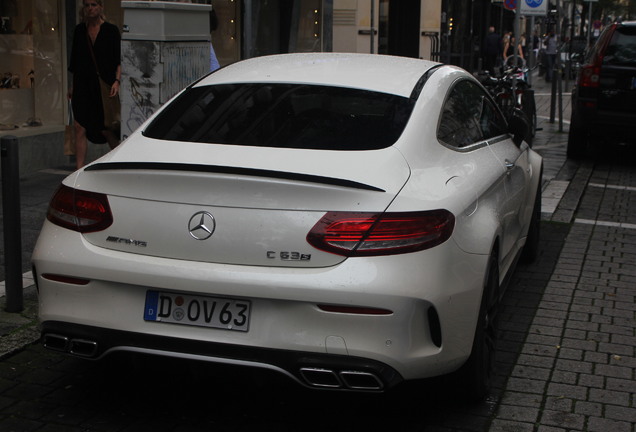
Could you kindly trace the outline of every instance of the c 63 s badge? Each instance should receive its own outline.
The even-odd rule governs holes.
[[[267,251],[267,259],[279,259],[283,261],[309,261],[311,258],[311,254],[304,254],[299,252],[289,251]]]

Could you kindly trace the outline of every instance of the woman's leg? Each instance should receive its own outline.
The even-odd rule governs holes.
[[[111,130],[103,130],[102,133],[103,135],[106,139],[111,150],[115,148],[120,142],[118,138]]]
[[[80,125],[77,121],[74,122],[75,136],[75,140],[76,148],[75,152],[76,162],[76,168],[79,169],[83,167],[85,163],[86,156],[87,150],[87,141],[86,132],[85,128]]]

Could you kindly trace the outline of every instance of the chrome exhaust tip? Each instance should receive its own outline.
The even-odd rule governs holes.
[[[384,383],[378,376],[370,372],[350,370],[336,371],[330,369],[305,367],[300,369],[301,375],[310,386],[315,387],[329,389],[340,389],[360,391],[382,391],[384,388]]]
[[[314,387],[327,388],[331,388],[333,389],[342,387],[342,383],[337,374],[333,370],[318,368],[310,368],[306,367],[300,369],[300,373],[307,383]]]
[[[82,357],[86,357],[91,358],[96,356],[98,348],[97,342],[80,339],[72,339],[69,344],[68,352],[71,354]]]
[[[45,334],[43,337],[43,344],[45,348],[50,349],[56,351],[64,352],[68,352],[69,340],[67,337],[61,335],[53,334]]]
[[[379,391],[384,388],[382,381],[375,375],[371,373],[362,371],[341,371],[339,375],[346,387],[353,390],[372,390]]]
[[[65,336],[57,334],[45,334],[43,337],[43,344],[45,348],[78,356],[88,358],[93,358],[97,356],[98,350],[98,342],[81,339],[70,339]]]

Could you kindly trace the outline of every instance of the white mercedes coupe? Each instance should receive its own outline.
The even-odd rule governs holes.
[[[45,347],[96,360],[118,350],[271,369],[312,388],[381,392],[404,381],[456,373],[466,395],[482,398],[488,392],[497,337],[497,308],[508,279],[520,257],[532,260],[538,254],[542,160],[523,140],[528,128],[518,116],[507,121],[477,79],[460,68],[418,59],[362,54],[315,53],[276,55],[245,60],[223,68],[190,85],[162,107],[114,151],[66,178],[53,196],[32,260],[39,293],[42,337]]]

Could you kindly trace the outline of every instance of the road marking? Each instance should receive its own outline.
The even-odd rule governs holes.
[[[589,183],[588,186],[601,188],[619,190],[623,190],[632,192],[636,192],[636,187],[626,186],[617,185],[613,185],[594,183]]]
[[[537,115],[537,119],[550,120],[550,116],[541,116]],[[562,122],[569,125],[570,123],[570,121],[568,120],[562,119]],[[555,124],[558,123],[558,118],[555,118]]]
[[[33,276],[31,271],[27,271],[29,272],[25,272],[22,276],[22,284],[23,288],[26,288],[31,286],[34,285],[34,281]],[[6,295],[5,281],[1,281],[0,284],[0,297],[2,297]]]
[[[636,224],[617,222],[602,221],[578,218],[573,222],[577,223],[598,226],[613,227],[617,228],[634,229],[636,230]]]
[[[582,218],[578,218],[573,222],[577,223],[597,226],[601,226],[619,228],[632,229],[636,229],[636,224],[630,223],[615,222],[594,220],[586,219]],[[588,187],[593,187],[605,189],[622,190],[632,192],[636,192],[636,187],[629,186],[613,185],[604,184],[596,183],[588,183]]]

